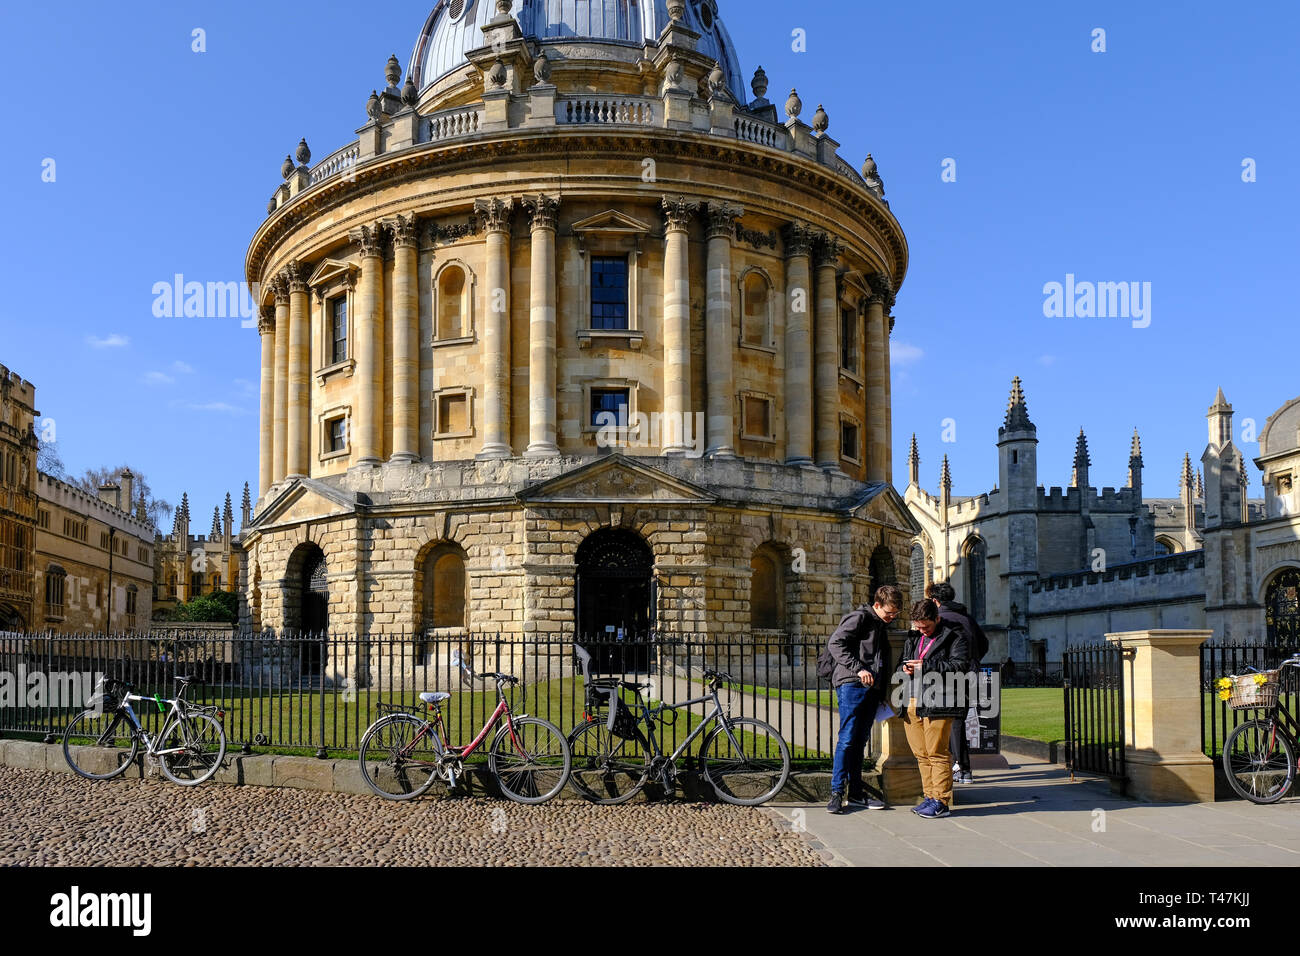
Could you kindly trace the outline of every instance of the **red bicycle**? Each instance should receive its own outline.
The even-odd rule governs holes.
[[[520,683],[517,678],[501,673],[484,673],[479,679],[496,681],[498,705],[474,739],[466,745],[448,744],[440,705],[452,695],[445,692],[420,692],[419,697],[428,708],[428,718],[388,705],[394,711],[376,720],[367,730],[360,745],[360,768],[365,781],[379,796],[394,800],[410,799],[424,793],[438,776],[453,789],[464,772],[464,761],[480,747],[494,727],[500,724],[488,751],[488,768],[503,795],[519,803],[540,804],[559,794],[569,780],[572,759],[566,736],[554,725],[540,718],[514,713],[503,687]]]

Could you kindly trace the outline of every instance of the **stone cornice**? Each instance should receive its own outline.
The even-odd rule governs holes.
[[[293,198],[259,226],[246,255],[246,275],[258,280],[274,247],[306,223],[379,187],[482,169],[488,152],[503,163],[512,160],[527,162],[579,155],[591,158],[657,155],[661,164],[667,159],[690,161],[697,169],[746,170],[755,212],[797,218],[806,215],[765,185],[791,186],[836,208],[826,226],[837,225],[850,247],[882,256],[889,272],[900,284],[908,265],[907,241],[894,215],[864,187],[804,157],[690,131],[576,128],[544,131],[514,130],[447,143],[429,144],[382,156],[354,168],[352,177],[330,179]],[[639,177],[622,187],[621,178],[607,193],[638,194]],[[586,177],[574,177],[573,184],[566,182],[566,191],[576,198]],[[688,185],[702,192],[721,191],[706,181],[696,180]],[[468,203],[474,203],[473,190],[467,183]],[[527,171],[513,170],[525,184]]]

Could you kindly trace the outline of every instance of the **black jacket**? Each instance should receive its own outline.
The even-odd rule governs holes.
[[[917,674],[910,677],[902,673],[902,716],[907,720],[907,705],[910,697],[917,697],[917,717],[942,718],[964,717],[969,706],[973,702],[972,691],[965,678],[972,665],[966,636],[961,629],[941,618],[935,635],[936,641],[929,649]],[[901,660],[912,660],[917,658],[922,635],[916,629],[908,632],[904,642]],[[954,676],[945,680],[945,674]]]
[[[858,673],[865,668],[873,676],[873,690],[883,691],[891,663],[888,625],[879,619],[870,606],[865,605],[845,615],[829,640],[828,647],[835,664],[831,682],[833,686],[859,682]]]
[[[940,620],[951,623],[963,631],[967,639],[972,668],[976,669],[988,650],[989,641],[979,624],[970,614],[968,609],[964,604],[953,602],[940,605]]]

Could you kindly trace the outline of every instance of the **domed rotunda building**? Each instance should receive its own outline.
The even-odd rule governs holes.
[[[892,305],[907,268],[907,244],[869,155],[861,174],[838,154],[828,115],[791,92],[779,115],[761,67],[747,84],[715,0],[439,0],[417,37],[405,74],[395,57],[367,103],[359,137],[315,164],[302,141],[247,252],[246,277],[262,289],[260,483],[254,518],[243,534],[247,626],[406,634],[477,632],[554,636],[688,632],[710,636],[825,637],[842,613],[906,567],[915,524],[891,484],[889,343]]]

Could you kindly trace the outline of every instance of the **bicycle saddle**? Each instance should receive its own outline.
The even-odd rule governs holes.
[[[444,692],[423,692],[418,695],[421,700],[428,704],[433,705],[445,700],[450,699],[450,693]]]

